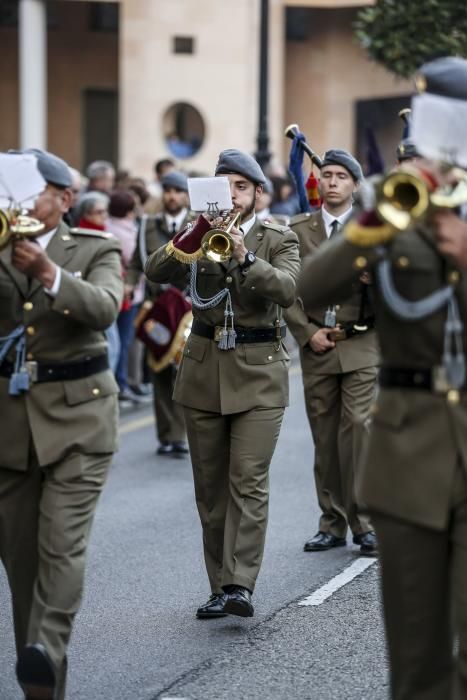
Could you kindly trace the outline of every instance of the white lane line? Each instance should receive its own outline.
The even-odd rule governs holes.
[[[362,573],[378,561],[374,558],[359,558],[339,574],[332,578],[325,584],[310,595],[298,603],[299,606],[317,606],[321,604],[338,590]]]

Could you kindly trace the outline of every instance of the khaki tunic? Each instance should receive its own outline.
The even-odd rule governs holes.
[[[98,497],[103,486],[112,455],[117,445],[118,412],[117,399],[118,387],[111,372],[107,370],[86,378],[33,384],[28,392],[19,396],[8,395],[8,378],[0,377],[0,422],[3,438],[0,445],[0,555],[7,572],[12,595],[16,643],[18,651],[27,643],[42,643],[48,651],[60,678],[59,699],[65,697],[66,651],[74,618],[81,601],[87,541]],[[62,222],[48,245],[46,254],[62,269],[60,286],[56,297],[49,296],[37,280],[30,280],[11,265],[11,247],[0,252],[0,336],[4,336],[23,323],[26,328],[26,358],[39,363],[70,363],[106,353],[105,331],[117,317],[123,294],[119,243],[109,235],[94,231],[71,230]],[[7,359],[14,361],[14,352],[10,352]]]
[[[285,313],[285,319],[299,346],[306,408],[315,446],[314,474],[318,500],[322,513],[318,529],[344,538],[348,523],[354,534],[361,534],[371,529],[368,519],[358,511],[355,495],[355,475],[365,437],[364,426],[373,398],[379,354],[376,333],[372,330],[337,343],[334,348],[322,354],[314,353],[309,344],[309,339],[322,327],[326,310],[330,304],[335,305],[336,322],[343,324],[358,320],[361,310],[361,283],[356,279],[345,298],[323,304],[311,299],[305,303],[300,297]],[[299,239],[301,260],[315,255],[328,239],[321,212],[296,216],[291,224]],[[364,317],[374,316],[374,310],[368,293],[363,312]]]
[[[282,343],[267,342],[250,344],[238,343],[234,350],[220,351],[216,342],[191,333],[186,344],[175,387],[174,398],[184,406],[198,509],[203,529],[204,554],[211,590],[218,593],[227,585],[241,585],[253,591],[262,560],[268,513],[268,470],[280,429],[284,408],[288,403],[288,375],[289,357]],[[257,261],[243,275],[236,260],[216,264],[204,258],[198,262],[197,290],[200,297],[209,298],[225,287],[230,288],[236,326],[246,328],[274,328],[282,307],[291,306],[295,297],[295,283],[299,270],[298,242],[295,234],[286,228],[257,221],[245,237],[245,246],[256,253]],[[152,282],[188,283],[188,267],[176,261],[162,247],[147,261],[146,274]],[[210,326],[223,325],[225,301],[211,309],[193,309],[194,318]]]
[[[392,700],[450,700],[467,697],[467,526],[467,393],[451,390],[443,394],[415,388],[381,387],[374,409],[368,452],[364,462],[358,489],[360,500],[371,512],[381,552],[384,611],[391,664]],[[433,233],[429,226],[421,224],[411,230],[400,234],[386,246],[396,288],[403,297],[413,301],[421,299],[450,282],[455,284],[455,294],[463,321],[463,347],[467,349],[467,277],[438,254]],[[446,307],[420,320],[402,321],[388,307],[375,284],[375,301],[383,367],[427,370],[442,365]],[[305,261],[299,290],[305,303],[325,303],[330,299],[345,298],[362,267],[373,268],[379,258],[378,249],[358,247],[341,238],[325,245],[316,256]],[[453,660],[453,642],[456,635],[459,645],[458,656]]]

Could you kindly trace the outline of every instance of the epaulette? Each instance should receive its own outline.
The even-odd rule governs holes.
[[[304,212],[306,213],[301,213],[296,215],[291,218],[290,222],[290,226],[301,223],[308,220],[311,216],[311,212]]]
[[[107,239],[113,239],[114,237],[112,233],[106,231],[102,231],[93,229],[89,229],[80,227],[72,228],[71,227],[70,232],[74,235],[80,235],[100,238]]]
[[[266,220],[262,222],[264,227],[274,230],[277,232],[281,233],[285,233],[289,231],[289,226],[280,225],[280,224]]]

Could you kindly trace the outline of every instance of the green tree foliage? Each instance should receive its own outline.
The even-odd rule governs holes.
[[[420,65],[437,57],[451,55],[467,57],[467,0],[377,0],[375,5],[361,10],[355,23],[356,35],[360,43],[367,51],[372,59],[383,65],[390,71],[401,77],[410,77]]]

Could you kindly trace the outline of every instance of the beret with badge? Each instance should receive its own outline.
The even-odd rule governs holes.
[[[324,153],[323,159],[321,167],[322,168],[328,165],[339,165],[345,168],[351,175],[355,181],[359,181],[363,180],[363,171],[358,161],[348,152],[342,149],[330,149]]]
[[[245,152],[235,149],[226,149],[220,153],[217,165],[216,164],[215,175],[219,175],[235,173],[243,176],[255,184],[265,184],[266,180],[265,176],[259,164],[252,156]]]

